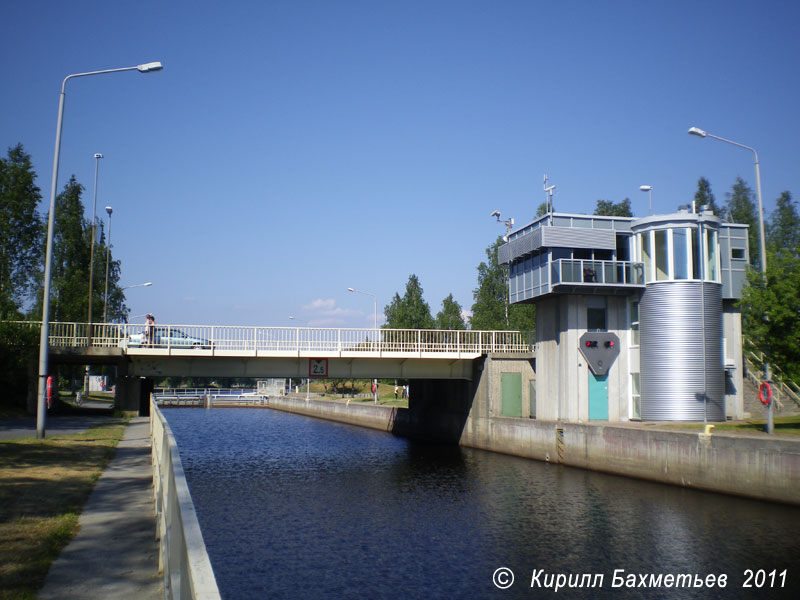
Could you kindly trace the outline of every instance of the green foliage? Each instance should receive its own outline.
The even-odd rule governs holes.
[[[477,330],[503,330],[509,327],[507,314],[508,288],[506,269],[497,262],[497,250],[504,243],[502,237],[498,237],[494,243],[486,249],[487,261],[478,264],[478,287],[473,290],[473,296],[472,315],[470,319],[471,328]]]
[[[770,253],[768,259],[767,284],[765,288],[761,272],[751,269],[748,273],[748,284],[743,291],[743,296],[739,303],[742,311],[743,326],[746,336],[758,346],[772,362],[779,365],[787,375],[796,381],[800,381],[800,346],[797,335],[800,330],[800,256],[789,256],[784,253],[775,254]]]
[[[8,322],[0,322],[0,387],[3,391],[0,398],[4,406],[11,406],[21,409],[26,409],[26,395],[28,383],[28,367],[38,354],[39,329]]]
[[[727,201],[726,215],[730,222],[749,225],[748,237],[750,252],[750,265],[756,268],[760,268],[759,220],[753,196],[753,192],[741,178],[738,176],[731,192],[726,193]]]
[[[536,215],[535,213],[535,218],[538,218],[547,214],[548,208],[548,203],[546,202],[542,202],[537,208]]]
[[[768,249],[772,252],[794,256],[800,256],[800,217],[797,210],[796,204],[793,200],[789,191],[784,191],[776,202],[776,207],[772,214],[767,229],[767,240]]]
[[[594,214],[600,216],[613,216],[632,217],[631,203],[629,198],[626,198],[617,204],[607,200],[598,200]]]
[[[725,214],[725,209],[718,206],[711,189],[711,184],[705,177],[701,177],[698,181],[698,185],[697,190],[694,196],[695,207],[698,212],[702,206],[709,206],[711,211],[716,215],[724,218]]]
[[[40,271],[42,242],[42,221],[36,209],[41,197],[40,190],[35,184],[36,175],[33,169],[30,156],[24,152],[22,144],[9,149],[7,159],[0,158],[0,320],[17,318],[24,302],[32,297]]]
[[[406,292],[402,298],[396,292],[391,303],[385,307],[384,311],[386,322],[383,327],[394,329],[432,329],[435,325],[434,320],[431,314],[429,306],[423,297],[423,291],[417,275],[411,274],[406,285]]]
[[[514,330],[531,331],[535,329],[535,307],[529,304],[508,306],[508,291],[507,268],[497,263],[497,250],[504,242],[501,236],[486,250],[487,261],[478,264],[478,287],[473,290],[473,296],[472,315],[470,319],[471,328],[475,330]]]
[[[437,314],[436,321],[436,328],[444,330],[462,330],[466,329],[466,324],[462,315],[462,308],[458,302],[454,300],[453,295],[449,294],[442,302],[442,310]]]

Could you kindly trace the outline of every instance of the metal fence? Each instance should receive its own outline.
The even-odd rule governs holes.
[[[152,350],[178,350],[183,349],[208,350],[213,354],[240,353],[244,354],[349,353],[364,353],[385,355],[402,354],[474,354],[496,353],[527,354],[534,351],[534,332],[506,331],[370,329],[295,327],[206,326],[198,325],[157,325],[148,335],[143,324],[91,324],[81,323],[51,322],[50,327],[50,346],[60,348],[120,348],[137,353],[146,353]],[[23,326],[39,328],[40,322],[19,322]]]

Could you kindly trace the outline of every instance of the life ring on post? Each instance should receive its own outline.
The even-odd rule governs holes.
[[[759,390],[759,398],[762,404],[767,405],[771,404],[772,398],[772,389],[770,383],[765,381],[760,384]]]

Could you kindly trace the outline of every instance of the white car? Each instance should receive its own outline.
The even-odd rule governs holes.
[[[208,340],[187,335],[187,334],[176,328],[165,326],[155,326],[149,340],[144,332],[130,335],[128,339],[128,347],[180,348],[212,349],[213,344]]]

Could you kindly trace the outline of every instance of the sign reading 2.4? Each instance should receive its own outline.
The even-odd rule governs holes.
[[[327,357],[322,359],[309,359],[309,377],[320,378],[328,378],[328,361]]]

